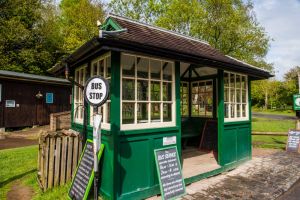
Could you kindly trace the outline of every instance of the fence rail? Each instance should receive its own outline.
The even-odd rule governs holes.
[[[79,133],[74,131],[64,131],[52,132],[46,132],[42,134],[39,139],[38,165],[38,180],[43,192],[50,188],[64,184],[71,179],[75,172],[82,150],[82,139]]]

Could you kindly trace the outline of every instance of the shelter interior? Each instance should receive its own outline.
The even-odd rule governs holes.
[[[218,163],[217,152],[218,140],[217,136],[218,134],[217,116],[216,112],[217,108],[217,89],[216,85],[217,79],[217,69],[205,66],[187,63],[180,63],[180,92],[181,114],[181,124],[182,154],[183,164],[182,169],[184,178],[188,178],[214,170],[220,167]]]

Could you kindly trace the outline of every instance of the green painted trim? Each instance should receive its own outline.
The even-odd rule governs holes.
[[[251,89],[251,80],[249,76],[248,77],[248,99],[249,119],[250,127],[249,125],[250,130],[249,139],[250,143],[249,147],[250,145],[250,151],[249,155],[251,159],[252,157],[252,111],[251,107],[252,109],[252,104]]]
[[[176,104],[175,109],[176,109],[175,113],[176,117],[176,127],[178,127],[177,139],[176,143],[179,150],[179,157],[181,162],[182,160],[182,154],[181,141],[182,137],[181,128],[181,104],[180,87],[180,63],[181,62],[177,61],[175,63],[175,94]]]
[[[222,154],[223,153],[222,150],[223,137],[224,129],[224,71],[219,69],[218,70],[218,162],[221,166],[225,164],[223,161]]]
[[[111,191],[112,196],[110,197],[113,199],[118,199],[120,188],[119,180],[121,171],[120,169],[120,165],[116,163],[120,163],[120,158],[119,151],[120,145],[119,141],[120,125],[120,116],[121,112],[120,101],[120,90],[121,86],[120,79],[120,68],[121,56],[120,52],[112,51],[111,54],[111,89],[110,96],[111,100],[110,113],[110,117],[112,137],[111,145],[113,156],[110,165],[112,166]]]
[[[217,118],[217,95],[218,97],[217,92],[217,80],[216,78],[217,77],[213,78],[213,118]]]
[[[224,122],[224,126],[228,126],[239,125],[248,124],[252,122],[249,120],[244,120],[246,121],[242,121],[228,122]]]
[[[101,30],[105,30],[108,31],[110,26],[111,27],[112,27],[114,31],[120,30],[123,29],[115,20],[110,17],[106,19],[105,23],[101,26]]]
[[[214,176],[218,174],[222,173],[226,171],[229,171],[235,168],[245,162],[251,159],[249,158],[247,158],[245,159],[231,163],[214,170],[201,174],[191,177],[185,179],[186,186],[187,185],[196,182],[209,177]]]
[[[72,122],[71,127],[72,129],[77,131],[80,132],[81,132],[83,128],[83,124],[73,123]],[[101,134],[107,135],[111,135],[111,131],[110,130],[102,129],[101,127]],[[88,125],[87,127],[87,131],[90,132],[94,131],[93,130],[93,127]]]
[[[159,171],[159,164],[157,160],[156,152],[159,151],[169,149],[175,148],[176,150],[177,156],[176,154],[177,161],[179,164],[179,168],[182,179],[182,183],[184,188],[184,194],[176,196],[170,199],[171,200],[173,200],[185,195],[186,194],[186,190],[185,183],[182,173],[182,169],[181,164],[179,158],[179,156],[177,146],[170,146],[172,147],[168,147],[157,149],[154,150],[154,154],[156,166],[156,169],[158,177],[160,189],[161,195],[162,200],[164,200],[164,194],[161,181],[161,177]]]
[[[93,171],[92,172],[86,189],[85,192],[83,199],[84,200],[86,200],[88,197],[91,186],[93,183],[94,175],[94,171],[93,169],[95,168],[92,168]],[[100,149],[97,156],[98,157],[98,161],[100,161],[104,148],[104,144],[101,144]],[[78,163],[80,163],[82,159],[84,152],[86,148],[86,146],[88,142],[93,143],[93,141],[89,139],[87,139],[87,140],[81,155],[80,154],[80,159]],[[78,170],[79,166],[78,164],[76,168],[75,174],[72,180],[72,184],[71,185],[68,193],[69,195],[70,190],[72,186]],[[71,199],[68,195],[68,198],[71,200]]]
[[[199,81],[204,80],[213,79],[217,78],[217,75],[211,75],[207,76],[197,77],[185,78],[181,78],[182,81],[187,81],[185,82],[189,81],[193,81],[191,82],[195,81]]]
[[[122,130],[120,131],[120,135],[127,135],[148,134],[158,133],[165,132],[178,131],[179,133],[180,129],[179,126],[175,126],[175,127],[158,128],[141,129],[133,130]]]

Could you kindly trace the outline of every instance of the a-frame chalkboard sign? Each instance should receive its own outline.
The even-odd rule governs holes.
[[[286,151],[291,152],[296,152],[300,153],[300,130],[289,130],[288,135],[288,137],[286,147]]]
[[[92,140],[88,139],[85,145],[84,149],[77,167],[76,172],[73,178],[72,182],[68,195],[70,199],[75,200],[86,200],[93,182],[94,176],[94,172],[93,168],[94,168],[93,144]],[[102,143],[99,151],[98,154],[98,161],[99,159],[99,162],[103,152],[104,146]]]
[[[176,199],[184,195],[185,195],[186,191],[185,189],[185,185],[182,174],[181,167],[179,160],[177,148],[176,146],[172,146],[174,147],[170,147],[159,149],[155,149],[154,151],[157,170],[160,187],[162,198],[164,200]]]

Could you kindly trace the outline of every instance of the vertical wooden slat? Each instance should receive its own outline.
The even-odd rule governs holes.
[[[78,134],[79,141],[78,139],[79,143],[79,148],[78,159],[79,161],[82,151],[82,140]]]
[[[73,144],[73,156],[72,171],[72,178],[74,175],[77,167],[78,151],[78,136],[74,136],[76,137],[73,137],[74,141]]]
[[[45,158],[45,144],[46,146],[44,138],[40,137],[40,144],[39,142],[40,148],[40,175],[42,187],[45,188],[45,166],[44,164],[45,160],[44,162]]]
[[[44,166],[45,166],[44,171],[44,178],[45,176],[43,185],[44,187],[44,192],[48,187],[48,168],[49,164],[48,166],[49,162],[48,164],[49,158],[49,137],[47,137],[46,140],[45,145],[46,145],[45,149],[45,153]]]
[[[61,162],[60,161],[61,145],[61,139],[62,138],[58,137],[56,139],[55,159],[55,163],[54,180],[54,186],[58,186],[59,184],[60,170],[59,172]]]
[[[62,138],[62,148],[61,161],[61,165],[60,180],[60,185],[64,184],[65,182],[66,170],[65,172],[66,168],[66,160],[67,156],[66,158],[67,148],[67,138],[68,137],[64,136]]]
[[[48,183],[48,188],[52,188],[53,186],[53,180],[54,164],[54,158],[55,154],[54,156],[55,139],[56,138],[52,137],[50,139],[50,145],[49,160],[49,168]]]
[[[73,142],[73,137],[68,137],[68,150],[67,165],[66,167],[67,171],[66,179],[67,181],[71,180],[71,175],[72,165],[71,167],[72,163],[72,158]]]

